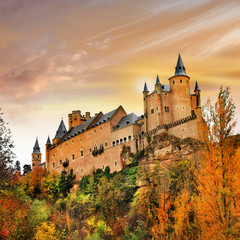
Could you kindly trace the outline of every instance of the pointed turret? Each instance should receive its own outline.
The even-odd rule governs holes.
[[[175,68],[175,72],[174,76],[183,75],[187,76],[183,62],[180,54],[179,53],[177,64]]]
[[[157,74],[156,83],[155,85],[160,85],[160,83],[159,76]]]
[[[38,138],[36,138],[35,146],[33,148],[33,153],[41,153],[40,150],[39,143],[38,142]]]
[[[158,74],[156,80],[155,89],[157,94],[161,94],[161,83],[160,82]]]
[[[32,159],[32,170],[36,170],[34,169],[41,164],[41,155],[42,155],[40,151],[39,142],[38,144],[38,140],[37,138],[35,144],[33,148]]]
[[[46,144],[47,145],[51,145],[51,142],[49,136],[48,137]]]
[[[195,87],[194,93],[196,91],[201,91],[198,85],[198,82],[196,80]]]
[[[145,92],[149,92],[147,86],[146,82],[145,81],[143,93]]]
[[[63,121],[64,120],[61,120],[58,130],[56,132],[55,139],[60,138],[62,138],[67,132],[65,125]]]

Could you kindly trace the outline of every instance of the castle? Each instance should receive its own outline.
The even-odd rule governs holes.
[[[79,179],[83,176],[88,174],[94,169],[100,168],[104,170],[109,165],[111,172],[118,171],[123,168],[123,163],[121,157],[123,146],[130,146],[131,152],[135,153],[143,149],[147,145],[146,135],[154,135],[163,132],[174,135],[180,138],[192,137],[198,139],[199,137],[198,132],[200,116],[201,103],[200,90],[196,81],[194,93],[190,93],[190,78],[187,74],[180,54],[179,54],[175,70],[175,74],[169,78],[169,85],[161,84],[158,76],[156,77],[155,89],[151,94],[148,90],[146,82],[143,91],[143,95],[144,115],[138,116],[133,113],[127,114],[122,106],[112,111],[105,114],[100,112],[91,117],[89,112],[82,114],[80,110],[74,111],[68,115],[68,123],[69,127],[68,131],[62,119],[54,138],[51,143],[49,136],[46,144],[46,169],[50,172],[55,171],[61,173],[65,165],[73,169]],[[41,162],[41,155],[38,140],[36,140],[32,156],[32,167],[38,166]]]

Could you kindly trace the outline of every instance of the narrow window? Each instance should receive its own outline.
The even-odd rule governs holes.
[[[91,151],[91,147],[89,150],[90,154],[92,150]]]
[[[113,141],[112,144],[113,148],[115,145],[115,141]]]
[[[117,139],[116,144],[119,145],[119,140],[118,141]]]
[[[165,112],[167,112],[167,107],[165,105]]]
[[[151,109],[151,114],[154,114],[154,109]]]
[[[102,131],[102,127],[100,127],[100,131]]]
[[[105,168],[104,164],[102,167],[103,171]]]
[[[105,143],[105,147],[107,147],[108,143],[106,141]]]
[[[83,168],[81,168],[81,172],[83,173]]]
[[[80,142],[82,142],[82,138],[81,137]]]
[[[131,141],[131,136],[130,137],[129,135],[128,140]]]
[[[182,83],[182,79],[180,79],[180,83]]]
[[[175,84],[175,81],[173,81],[173,84]]]
[[[117,161],[115,161],[115,168],[117,165]]]
[[[55,163],[53,163],[53,168],[55,168]]]
[[[94,129],[94,133],[96,133],[96,129]]]
[[[124,143],[123,142],[123,139],[120,139],[120,144]]]
[[[81,149],[80,154],[80,156],[83,157],[84,155],[84,153]]]
[[[124,137],[124,143],[126,143],[127,139],[128,138]]]
[[[72,158],[73,161],[75,159],[75,155],[73,153]]]
[[[34,162],[32,165],[33,166],[35,166]]]
[[[62,160],[60,160],[60,165],[62,165]]]
[[[74,140],[72,140],[72,143],[74,143]]]

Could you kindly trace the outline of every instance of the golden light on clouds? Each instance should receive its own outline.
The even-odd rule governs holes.
[[[79,0],[60,1],[54,0],[28,1],[9,0],[0,2],[0,26],[1,30],[0,47],[0,91],[1,105],[12,130],[16,146],[16,153],[22,163],[30,163],[30,156],[36,135],[39,137],[42,153],[44,153],[44,146],[48,133],[52,139],[62,116],[67,124],[67,114],[75,109],[89,111],[93,114],[100,111],[107,112],[121,105],[129,112],[142,113],[142,88],[145,80],[152,91],[158,73],[161,83],[168,84],[168,78],[173,75],[178,53],[181,53],[187,72],[191,79],[192,91],[196,79],[202,91],[203,104],[209,96],[215,98],[221,85],[232,87],[232,94],[237,107],[237,118],[240,114],[239,94],[240,88],[240,2],[236,0],[201,0],[197,1],[183,0],[160,1],[150,0]]]

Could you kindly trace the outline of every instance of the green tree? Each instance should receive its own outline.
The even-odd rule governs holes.
[[[13,148],[14,148],[13,142],[11,139],[11,130],[6,127],[7,123],[5,122],[3,118],[3,114],[0,108],[0,188],[2,188],[9,184],[9,181],[12,177],[13,169],[11,165],[13,163],[13,159],[15,156],[13,152]]]
[[[68,193],[69,193],[71,188],[72,188],[74,184],[74,180],[76,179],[76,175],[73,173],[73,169],[71,169],[69,174],[65,171],[66,170],[62,171],[58,185],[58,190],[59,194],[61,194],[65,197],[66,197]]]

